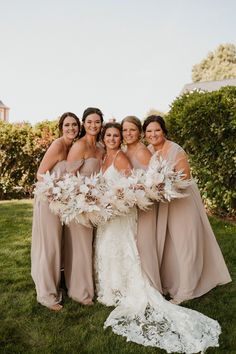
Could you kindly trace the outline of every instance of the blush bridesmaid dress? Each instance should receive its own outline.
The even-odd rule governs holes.
[[[38,302],[47,307],[51,307],[56,304],[60,303],[62,296],[60,289],[61,267],[61,254],[63,231],[63,227],[59,218],[59,217],[51,212],[47,201],[43,201],[36,197],[35,196],[34,205],[31,251],[31,274],[36,287],[37,299]],[[51,171],[51,173],[55,172],[58,176],[62,174],[66,171],[66,161],[60,161],[55,165]]]
[[[74,221],[65,226],[64,241],[64,268],[65,280],[68,291],[68,296],[74,300],[80,302],[81,304],[88,305],[92,304],[92,302],[94,295],[93,272],[92,254],[93,250],[92,246],[93,242],[93,228],[85,226]],[[79,171],[80,175],[89,176],[100,171],[100,167],[101,163],[99,159],[93,157],[81,160],[73,163],[73,168]]]
[[[161,293],[162,293],[162,286],[160,276],[160,264],[159,260],[162,256],[163,248],[162,241],[156,238],[157,228],[156,218],[157,212],[157,204],[155,203],[146,211],[138,209],[137,230],[137,246],[140,258],[142,270],[146,275],[151,285]],[[139,161],[136,159],[135,154],[130,155],[126,152],[127,155],[134,169],[141,169],[146,170],[148,166],[141,165]]]
[[[229,283],[231,279],[222,254],[213,232],[203,205],[199,190],[195,181],[193,185],[189,186],[186,192],[188,196],[181,199],[176,199],[168,203],[159,203],[157,218],[157,239],[165,240],[163,253],[159,261],[161,265],[161,280],[164,293],[169,293],[176,303],[202,296],[216,286]],[[177,144],[168,140],[166,146],[161,153],[162,157],[167,160],[173,165],[182,159],[188,159],[185,151]],[[148,145],[151,153],[156,153],[152,145]]]

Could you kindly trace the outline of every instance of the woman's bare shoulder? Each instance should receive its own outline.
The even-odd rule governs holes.
[[[77,160],[84,159],[85,158],[86,150],[86,143],[84,140],[80,139],[73,144],[69,152],[67,157],[67,161],[72,162]]]
[[[72,146],[70,150],[71,153],[71,151],[75,151],[78,152],[76,151],[84,152],[86,150],[87,146],[85,141],[81,139],[80,139],[76,141],[75,141]]]
[[[147,157],[152,155],[150,151],[147,147],[146,145],[142,144],[138,147],[138,148],[136,152],[136,157],[143,157],[143,156]]]
[[[131,172],[132,166],[130,162],[130,161],[127,156],[124,152],[120,150],[117,154],[115,159],[114,164],[117,170],[120,171],[124,172],[125,174],[129,173],[130,170]]]
[[[117,155],[115,161],[115,165],[120,165],[124,166],[125,165],[131,167],[132,167],[131,163],[127,155],[121,150],[120,150]]]
[[[65,146],[63,142],[62,138],[56,138],[58,139],[54,140],[50,146],[50,148],[52,148],[56,150],[61,151],[63,150]]]
[[[79,138],[81,139],[76,140],[73,145],[74,146],[81,148],[86,148],[87,144],[86,140],[83,139],[83,138]]]
[[[116,159],[117,161],[121,161],[121,160],[125,161],[129,161],[128,157],[127,156],[121,149],[117,154]]]

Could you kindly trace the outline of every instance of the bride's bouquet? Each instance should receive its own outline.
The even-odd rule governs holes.
[[[136,206],[143,210],[147,210],[152,203],[146,194],[145,190],[145,186],[141,180],[141,170],[139,171],[135,171],[129,176],[125,176],[118,172],[114,174],[113,178],[106,181],[107,189],[104,194],[107,201],[109,201],[109,204],[112,210],[112,215],[115,216],[120,215],[124,215],[128,213],[130,209]]]

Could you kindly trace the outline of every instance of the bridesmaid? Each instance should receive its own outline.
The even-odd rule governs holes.
[[[137,245],[140,256],[142,269],[146,274],[152,286],[162,293],[162,288],[159,270],[160,266],[158,258],[159,247],[163,246],[157,244],[156,233],[156,221],[157,205],[155,204],[147,211],[138,210],[137,240]],[[151,156],[150,152],[144,144],[140,141],[142,130],[141,120],[134,116],[128,116],[121,121],[123,138],[127,146],[126,154],[131,162],[134,169],[147,169]]]
[[[187,189],[188,197],[174,200],[169,203],[160,203],[158,213],[158,224],[157,237],[162,239],[166,238],[165,246],[163,256],[161,260],[161,279],[164,291],[170,294],[173,303],[178,304],[186,300],[199,297],[218,285],[225,284],[231,281],[229,273],[220,249],[215,238],[205,211],[197,185],[195,183]],[[156,153],[174,165],[176,170],[182,170],[185,174],[186,178],[190,178],[190,169],[187,156],[184,150],[177,144],[171,141],[166,138],[167,130],[163,118],[159,116],[151,115],[144,121],[143,128],[147,142],[151,144],[148,147],[153,154]]]
[[[39,200],[39,198],[35,198],[34,203],[34,209],[32,235],[31,256],[31,274],[35,284],[38,302],[54,311],[58,311],[63,307],[60,304],[62,296],[59,290],[60,280],[61,257],[62,227],[59,217],[51,213],[47,202]],[[62,115],[59,121],[59,129],[60,137],[53,142],[45,154],[40,164],[37,174],[37,180],[43,180],[41,175],[48,171],[60,174],[65,173],[66,158],[74,140],[79,135],[80,121],[74,113],[68,112]]]
[[[93,231],[93,227],[87,227],[74,221],[65,226],[64,264],[65,280],[68,291],[68,296],[84,305],[93,305],[94,292],[92,266],[92,253]],[[104,151],[101,145],[98,141],[103,121],[103,113],[97,108],[89,107],[84,111],[82,119],[83,124],[81,129],[80,138],[73,146],[68,155],[67,161],[70,171],[76,173],[78,170],[81,175],[89,176],[100,171],[102,158]]]

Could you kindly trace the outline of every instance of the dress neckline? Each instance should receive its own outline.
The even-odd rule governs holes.
[[[86,161],[90,159],[100,160],[98,159],[100,158],[94,157],[90,157],[86,158],[85,160],[85,158],[82,160]]]
[[[119,149],[114,156],[111,164],[107,167],[105,171],[104,172],[101,165],[101,171],[103,175],[104,175],[107,170],[108,170],[112,165],[115,170],[114,163],[114,162],[119,152],[123,150]],[[107,157],[107,156],[106,154],[103,160],[103,164],[104,163]]]

